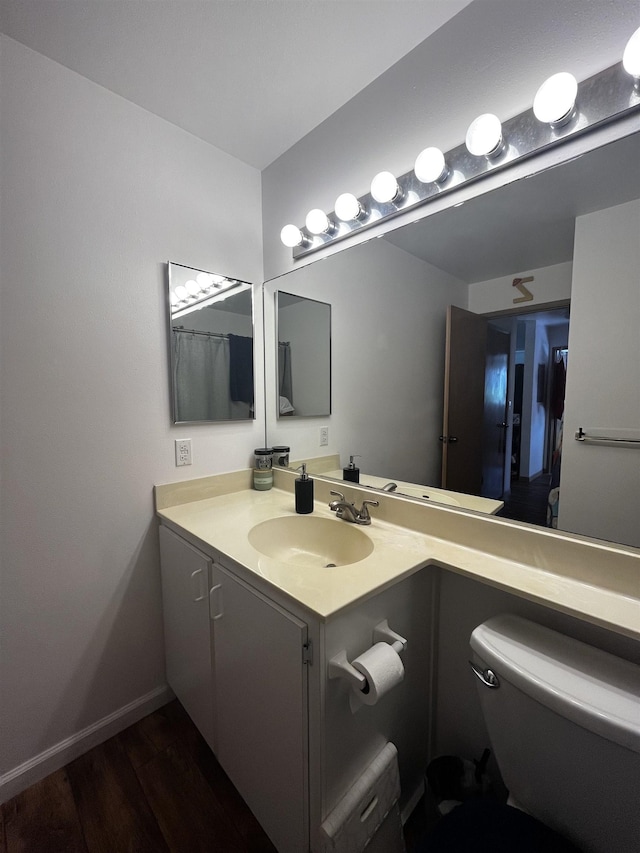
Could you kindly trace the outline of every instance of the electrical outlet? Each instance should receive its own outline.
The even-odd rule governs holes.
[[[192,458],[191,439],[175,440],[175,462],[176,466],[192,465]]]
[[[328,426],[320,427],[320,440],[319,442],[320,446],[328,446],[329,441],[328,436]]]

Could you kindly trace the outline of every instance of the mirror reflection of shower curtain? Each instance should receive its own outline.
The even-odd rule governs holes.
[[[278,342],[278,378],[279,392],[280,396],[286,398],[293,407],[294,404],[293,398],[292,381],[291,358],[291,348],[289,342]]]
[[[234,417],[230,394],[229,371],[230,362],[229,343],[226,338],[203,334],[195,334],[175,329],[173,330],[175,415],[176,421],[207,421],[228,420]]]

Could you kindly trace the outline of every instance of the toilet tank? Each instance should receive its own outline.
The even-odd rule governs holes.
[[[470,641],[477,670],[491,670],[498,681],[492,688],[477,680],[481,704],[491,743],[504,781],[515,804],[574,842],[585,853],[640,853],[640,667],[591,646],[511,614],[488,619],[473,631]]]

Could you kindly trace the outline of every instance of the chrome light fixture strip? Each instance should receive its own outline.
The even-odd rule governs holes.
[[[304,227],[300,229],[305,239],[302,245],[294,247],[292,251],[294,259],[300,258],[414,208],[418,208],[431,200],[533,156],[602,125],[621,119],[640,107],[640,91],[632,78],[619,63],[579,83],[574,117],[566,125],[554,128],[537,120],[531,108],[502,124],[504,148],[496,158],[470,155],[464,143],[444,154],[449,173],[442,183],[423,183],[417,178],[413,169],[396,179],[402,191],[399,203],[378,203],[369,192],[357,199],[367,213],[363,218],[346,222],[340,221],[332,210],[327,217],[336,224],[333,231],[318,235],[312,234]]]

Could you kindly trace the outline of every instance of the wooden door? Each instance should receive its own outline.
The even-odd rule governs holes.
[[[483,317],[450,305],[447,310],[446,335],[444,407],[443,428],[441,439],[443,445],[442,464],[442,488],[480,495],[482,490],[482,429],[484,405],[485,367],[487,340],[487,321]]]

